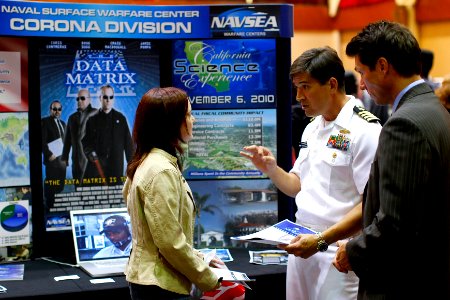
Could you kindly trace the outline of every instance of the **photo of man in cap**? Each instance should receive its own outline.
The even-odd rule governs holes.
[[[103,228],[100,234],[104,234],[112,244],[102,249],[93,256],[94,259],[118,256],[129,256],[132,244],[131,241],[131,233],[129,228],[128,223],[124,217],[119,215],[112,215],[104,220],[103,224]]]

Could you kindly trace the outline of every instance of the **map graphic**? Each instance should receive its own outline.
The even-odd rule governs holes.
[[[0,187],[17,186],[24,186],[30,184],[29,144],[28,116],[28,112],[16,112],[12,113],[0,113]]]

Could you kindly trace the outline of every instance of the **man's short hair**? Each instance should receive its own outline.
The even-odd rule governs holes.
[[[292,80],[294,75],[303,73],[308,74],[314,79],[320,82],[322,85],[328,82],[328,81],[332,76],[337,80],[339,88],[344,93],[344,82],[345,70],[343,64],[336,51],[330,47],[326,46],[324,47],[312,48],[302,53],[292,64],[290,70],[290,76]]]
[[[429,77],[430,70],[431,70],[433,66],[434,54],[431,50],[423,49],[421,49],[421,61],[422,65],[421,72],[421,77],[426,79],[427,78]]]

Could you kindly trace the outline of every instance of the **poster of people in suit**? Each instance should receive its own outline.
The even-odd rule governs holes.
[[[121,191],[124,182],[127,162],[131,159],[133,152],[131,136],[135,111],[141,97],[148,89],[160,85],[160,71],[159,48],[156,41],[124,39],[120,40],[102,39],[62,39],[54,38],[39,40],[39,67],[42,150],[42,172],[44,211],[47,231],[70,230],[69,210],[117,207],[123,206]]]

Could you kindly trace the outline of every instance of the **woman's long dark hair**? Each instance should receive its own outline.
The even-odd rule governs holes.
[[[181,127],[186,121],[186,116],[188,109],[188,98],[186,92],[180,89],[173,87],[168,87],[164,88],[153,88],[146,92],[141,99],[137,108],[135,118],[132,137],[136,151],[132,159],[128,164],[127,169],[127,176],[132,180],[137,168],[153,148],[159,148],[175,156],[183,154],[183,150],[180,143],[180,132]]]

